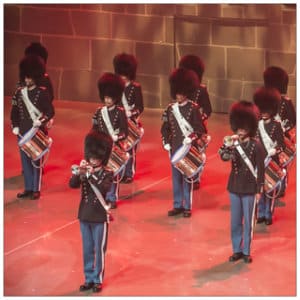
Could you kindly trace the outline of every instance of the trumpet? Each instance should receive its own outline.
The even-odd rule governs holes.
[[[92,166],[87,162],[85,160],[84,162],[80,164],[82,165],[77,165],[75,164],[71,166],[71,173],[75,175],[83,175],[89,172]]]
[[[228,148],[228,147],[232,147],[235,146],[235,142],[238,141],[239,137],[238,135],[232,135],[230,136],[226,136],[223,138],[223,142],[224,146]]]

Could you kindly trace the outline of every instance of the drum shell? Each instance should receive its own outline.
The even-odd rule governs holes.
[[[286,137],[284,139],[285,146],[286,146],[284,150],[278,155],[279,157],[280,166],[285,167],[289,165],[291,163],[295,156],[296,152],[296,148],[294,144]]]
[[[135,123],[131,120],[128,120],[128,135],[125,139],[118,142],[119,146],[125,151],[129,151],[130,150],[139,143],[144,133],[144,131],[142,127]]]
[[[19,140],[18,144],[19,146],[26,154],[29,157],[34,161],[38,160],[41,158],[49,151],[52,144],[52,139],[48,136],[44,134],[42,130],[33,127]]]
[[[130,157],[130,155],[126,152],[121,149],[117,146],[114,146],[111,153],[107,166],[113,171],[114,175],[115,176],[116,176],[121,172],[123,171]]]
[[[265,169],[265,176],[264,189],[266,193],[269,193],[273,191],[279,186],[285,177],[286,173],[285,172],[274,160],[270,160],[268,164]]]
[[[189,144],[190,145],[184,145],[182,146],[172,155],[171,160],[172,165],[176,168],[184,175],[188,178],[191,178],[198,174],[201,171],[206,160],[206,157],[204,152],[200,152],[198,148],[194,146]]]

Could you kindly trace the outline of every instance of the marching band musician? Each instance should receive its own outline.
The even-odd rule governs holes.
[[[212,113],[212,109],[209,96],[206,85],[203,84],[202,81],[203,74],[205,70],[205,65],[201,58],[195,55],[185,55],[180,59],[179,63],[179,67],[189,69],[193,71],[197,74],[200,83],[196,90],[193,94],[190,99],[195,102],[199,105],[201,115],[204,127],[207,134],[208,130],[208,119]],[[198,175],[193,184],[193,189],[195,190],[199,189],[200,185],[200,178]]]
[[[93,129],[99,132],[103,132],[109,134],[115,144],[122,140],[126,138],[128,134],[128,125],[126,116],[124,108],[119,106],[124,89],[124,84],[120,76],[112,73],[107,72],[102,75],[98,81],[98,89],[100,98],[104,105],[103,107],[99,107],[96,111],[93,117]],[[113,209],[117,208],[117,201],[119,193],[119,175],[117,175],[109,191],[106,196],[106,200],[110,202],[112,210]]]
[[[130,54],[122,53],[115,56],[113,60],[113,64],[115,73],[121,76],[125,84],[125,88],[120,105],[124,107],[127,118],[133,121],[137,126],[142,127],[139,119],[144,109],[142,90],[141,86],[136,80],[137,62],[136,57]],[[125,174],[121,182],[125,183],[129,183],[133,182],[133,179],[136,172],[136,155],[137,145],[127,152],[130,154],[130,159],[126,165],[126,169]]]
[[[233,253],[229,258],[230,263],[243,258],[245,263],[252,263],[250,248],[252,237],[255,213],[255,209],[256,199],[259,199],[264,187],[264,154],[260,142],[255,139],[258,123],[258,109],[253,103],[245,101],[240,101],[233,104],[231,108],[229,118],[231,128],[235,135],[231,137],[227,143],[224,137],[224,144],[219,150],[220,157],[223,161],[227,161],[231,160],[231,170],[227,186],[229,192],[231,215],[231,237]]]
[[[84,268],[85,282],[79,289],[81,291],[86,291],[91,289],[95,292],[101,292],[105,266],[104,262],[107,245],[108,231],[108,224],[111,219],[108,203],[104,200],[107,193],[111,187],[113,180],[113,173],[110,169],[106,167],[112,148],[113,142],[109,135],[92,130],[86,135],[84,143],[84,160],[81,161],[79,166],[72,166],[72,175],[69,181],[70,188],[79,188],[81,185],[81,198],[79,206],[78,215],[82,239],[83,251],[83,264]]]
[[[20,75],[20,81],[23,87],[19,87],[16,91],[12,99],[11,119],[12,125],[12,133],[18,136],[18,140],[29,131],[33,127],[38,128],[45,133],[47,133],[45,127],[47,123],[54,115],[54,110],[47,89],[40,86],[45,73],[45,66],[41,58],[35,55],[28,55],[22,59],[19,65]],[[39,199],[40,195],[42,174],[40,166],[41,166],[41,159],[35,161],[35,167],[31,158],[26,155],[24,151],[20,150],[22,167],[24,175],[24,180],[25,190],[22,192],[17,194],[17,198],[29,198],[33,200]]]
[[[169,78],[171,97],[177,102],[169,104],[162,117],[162,128],[161,126],[162,141],[164,149],[168,151],[171,156],[184,144],[185,145],[193,143],[205,133],[198,105],[190,100],[189,97],[199,85],[199,81],[197,76],[194,71],[182,68],[179,68],[172,71]],[[192,183],[178,170],[171,164],[172,173],[173,195],[173,209],[168,212],[168,216],[174,216],[183,213],[183,217],[191,217],[192,211]]]
[[[295,142],[295,133],[293,134],[291,133],[295,130],[296,122],[296,112],[292,100],[286,95],[288,86],[289,78],[287,72],[281,68],[276,66],[271,66],[266,69],[263,74],[265,87],[269,87],[277,89],[281,95],[280,104],[279,102],[278,109],[275,119],[281,123],[283,131],[287,137],[291,139],[294,144]]]
[[[263,146],[265,154],[267,157],[265,163],[266,166],[269,159],[274,160],[279,165],[279,159],[278,155],[285,147],[284,138],[284,134],[280,123],[274,119],[276,114],[278,110],[278,106],[281,98],[280,93],[274,88],[270,88],[262,87],[257,89],[253,97],[254,102],[260,110],[261,118],[258,125],[258,132],[259,138]],[[272,220],[272,201],[276,200],[267,196],[264,192],[258,204],[258,216],[257,223],[261,223],[265,222],[266,225],[271,225],[273,221]],[[286,187],[282,186],[281,188],[283,189]]]

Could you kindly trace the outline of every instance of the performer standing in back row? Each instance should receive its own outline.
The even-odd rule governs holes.
[[[253,103],[245,101],[241,101],[233,104],[230,111],[230,126],[235,135],[224,138],[224,144],[219,150],[220,157],[223,161],[227,161],[231,160],[231,170],[227,186],[230,198],[231,222],[231,237],[233,253],[229,258],[230,263],[243,258],[245,263],[252,263],[250,248],[252,237],[255,214],[255,207],[256,199],[259,199],[264,187],[264,154],[260,142],[255,139],[258,123],[258,118],[259,112],[257,108]]]
[[[93,117],[93,129],[99,132],[103,132],[110,135],[114,143],[117,143],[122,140],[126,138],[128,134],[128,127],[127,120],[124,109],[119,106],[124,89],[124,84],[122,80],[118,75],[111,73],[104,73],[100,78],[98,82],[98,89],[100,98],[103,103],[104,101],[104,106],[97,109]],[[110,190],[106,193],[106,200],[110,202],[112,210],[113,209],[117,208],[117,203],[119,192],[119,175],[117,175],[112,185]]]
[[[208,133],[208,119],[211,115],[212,109],[207,88],[202,82],[202,79],[205,68],[204,62],[201,59],[201,58],[195,55],[186,55],[181,58],[179,63],[179,67],[189,69],[195,72],[197,75],[200,83],[195,92],[191,96],[191,100],[195,102],[199,105],[201,116],[206,133]],[[194,177],[193,189],[195,190],[199,189],[200,185],[200,180],[201,174]]]
[[[260,111],[261,115],[261,120],[259,120],[258,129],[258,135],[261,142],[263,146],[265,154],[267,157],[265,163],[266,167],[268,164],[268,160],[273,159],[275,163],[279,164],[279,158],[278,154],[285,148],[283,131],[279,122],[274,119],[275,116],[278,110],[278,105],[280,101],[280,93],[274,88],[268,88],[262,87],[257,89],[253,97],[254,102],[258,107]],[[272,216],[272,201],[276,200],[271,198],[265,193],[263,193],[259,201],[258,206],[258,216],[257,223],[261,223],[265,222],[266,225],[270,225],[273,223]],[[285,185],[280,188],[285,189]]]
[[[194,71],[182,68],[178,68],[173,71],[169,78],[171,97],[177,102],[170,104],[163,114],[162,119],[163,121],[161,129],[163,148],[169,152],[171,156],[183,145],[192,144],[205,133],[198,105],[190,100],[189,101],[189,96],[195,92],[195,90],[199,85],[199,81]],[[190,217],[192,213],[192,183],[178,170],[172,165],[173,203],[173,209],[168,212],[168,216],[174,216],[183,213],[183,217]]]
[[[12,99],[11,122],[12,122],[13,134],[17,135],[19,139],[34,127],[39,129],[46,133],[45,127],[47,123],[54,115],[54,110],[47,89],[39,86],[43,79],[45,71],[45,66],[42,60],[37,56],[33,55],[29,55],[22,59],[19,66],[20,70],[20,81],[23,87],[18,88]],[[40,166],[42,160],[40,159],[34,162],[36,167],[34,168],[32,159],[26,155],[24,151],[20,150],[22,166],[24,177],[25,190],[22,192],[17,194],[17,198],[29,198],[33,200],[39,199],[41,186],[42,174]]]
[[[287,72],[281,68],[275,66],[271,66],[266,69],[263,74],[265,87],[270,88],[274,88],[278,90],[281,95],[280,101],[278,105],[277,115],[275,116],[275,120],[280,121],[283,131],[287,137],[291,139],[294,144],[296,141],[296,134],[295,130],[296,126],[296,112],[292,100],[286,95],[287,93],[288,84],[289,80]]]
[[[114,70],[116,74],[120,75],[125,84],[125,88],[121,103],[119,104],[124,107],[127,118],[134,122],[137,126],[141,127],[141,124],[139,118],[144,109],[142,90],[141,85],[135,81],[136,77],[137,65],[137,61],[134,55],[122,53],[114,56],[113,62]],[[126,183],[132,183],[136,172],[136,157],[137,145],[130,150],[127,152],[130,154],[130,158],[126,166],[125,174],[121,182]]]

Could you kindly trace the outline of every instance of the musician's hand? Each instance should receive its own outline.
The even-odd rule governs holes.
[[[255,196],[255,200],[258,202],[261,197],[261,193],[257,193]]]
[[[126,109],[126,114],[127,118],[130,118],[132,116],[132,112],[131,111],[127,111]]]
[[[164,144],[163,146],[166,151],[170,151],[171,149],[171,148],[170,144]]]
[[[189,137],[185,137],[183,141],[183,144],[186,145],[191,144],[192,143],[192,139]]]
[[[15,135],[19,135],[19,127],[14,127],[12,131],[13,134]]]
[[[83,159],[82,161],[81,159],[80,166],[82,168],[87,166],[87,161]]]
[[[87,169],[86,169],[88,174],[93,174],[94,173],[94,169],[91,165],[87,165]]]
[[[272,150],[271,148],[269,152],[268,150],[268,156],[272,156],[276,154],[277,152],[275,148],[272,148]]]
[[[42,123],[41,122],[41,121],[37,119],[33,121],[33,127],[40,127]]]
[[[111,136],[113,141],[115,142],[118,141],[119,138],[118,135],[113,135]]]

